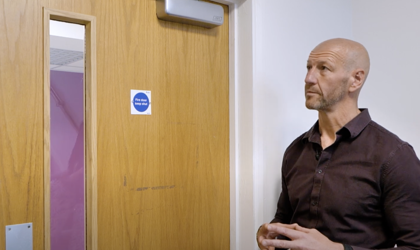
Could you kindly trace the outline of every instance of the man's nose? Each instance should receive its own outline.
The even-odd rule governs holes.
[[[308,84],[315,84],[317,80],[316,74],[314,69],[309,69],[307,72],[305,79],[305,83]]]

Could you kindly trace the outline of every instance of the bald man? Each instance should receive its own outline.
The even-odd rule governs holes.
[[[271,223],[262,225],[257,232],[258,248],[271,250],[275,248],[301,250],[393,249],[396,244],[398,249],[420,249],[420,162],[411,146],[387,130],[371,120],[368,109],[358,109],[358,97],[369,72],[370,64],[368,52],[360,43],[345,39],[332,39],[321,43],[310,53],[307,63],[307,74],[305,80],[305,88],[306,108],[318,111],[318,120],[312,128],[292,142],[284,154],[282,169],[282,191],[279,199],[275,216]]]

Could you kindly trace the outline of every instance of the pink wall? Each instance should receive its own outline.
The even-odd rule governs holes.
[[[81,250],[85,249],[84,244],[85,231],[84,204],[84,150],[83,78],[83,73],[76,73],[56,71],[51,71],[51,90],[50,94],[51,100],[51,189],[51,250]]]

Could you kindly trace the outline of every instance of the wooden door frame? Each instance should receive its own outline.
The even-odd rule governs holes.
[[[78,24],[85,26],[85,51],[84,94],[84,113],[85,128],[84,132],[85,138],[85,200],[86,228],[85,241],[87,250],[97,250],[98,243],[97,238],[97,142],[97,138],[96,73],[96,18],[92,16],[47,8],[43,8],[43,48],[43,52],[44,96],[44,178],[44,220],[45,250],[51,250],[50,204],[50,138],[50,32],[50,20],[60,21]]]

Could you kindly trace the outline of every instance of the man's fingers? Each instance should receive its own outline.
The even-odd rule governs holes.
[[[287,224],[277,223],[274,223],[270,224],[266,224],[267,227],[271,225],[271,226],[275,226],[284,227],[291,229],[295,229],[298,224],[294,223],[295,224]]]
[[[262,241],[266,239],[275,239],[278,234],[277,233],[268,231],[267,228],[261,228],[261,231],[257,237],[257,239],[258,247],[262,250],[275,250],[274,247],[266,247],[262,245]],[[265,233],[264,231],[265,229]]]
[[[265,239],[268,239],[266,238],[268,237],[260,236],[257,238],[257,242],[261,242]],[[273,239],[275,238],[267,238],[269,239]]]
[[[278,248],[282,248],[289,249],[296,248],[296,243],[292,241],[282,240],[271,240],[265,239],[267,240],[263,240],[262,243],[263,246],[266,247],[271,250],[271,249],[275,247]]]
[[[301,238],[301,237],[303,233],[302,231],[299,231],[293,228],[296,228],[297,224],[292,227],[293,229],[289,228],[291,227],[286,227],[270,226],[269,224],[268,228],[271,232],[275,232],[276,233],[287,237],[292,240],[296,239]]]
[[[312,230],[311,229],[300,226],[298,224],[294,224],[296,225],[295,230],[300,231],[306,233],[308,233]]]
[[[263,225],[262,225],[258,232],[258,236],[263,236],[264,238],[275,239],[273,238],[277,237],[278,233],[274,231],[269,229],[270,224],[265,224]],[[277,223],[273,224],[279,226],[288,226],[288,225]],[[256,238],[259,239],[260,237]]]

